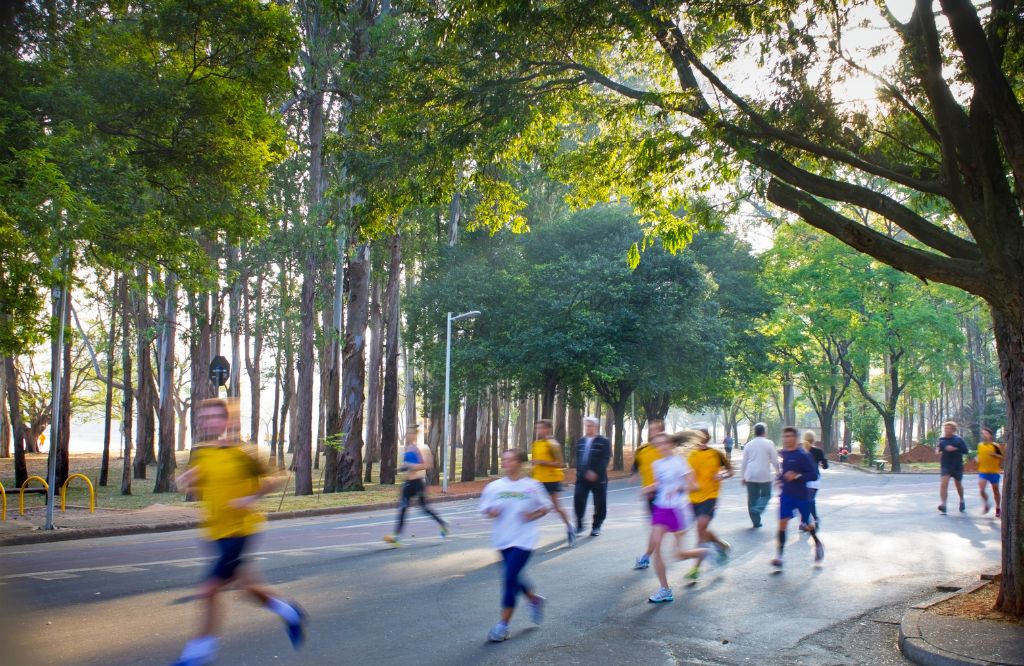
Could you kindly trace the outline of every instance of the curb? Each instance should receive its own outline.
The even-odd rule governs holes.
[[[898,645],[901,652],[907,659],[921,666],[999,666],[999,662],[973,659],[946,651],[931,644],[924,637],[920,627],[921,619],[928,609],[942,602],[959,595],[969,594],[990,582],[983,575],[982,579],[964,586],[956,591],[940,594],[912,607],[904,613],[900,623]]]
[[[197,519],[156,524],[146,524],[74,529],[58,529],[50,531],[35,530],[0,538],[0,548],[11,546],[129,535],[160,533],[195,529],[201,527],[201,521]],[[267,522],[326,516],[359,513],[377,510],[394,509],[399,506],[398,500],[384,503],[305,509],[266,513]],[[482,493],[466,493],[457,495],[434,496],[430,498],[432,503],[445,503],[479,498]]]

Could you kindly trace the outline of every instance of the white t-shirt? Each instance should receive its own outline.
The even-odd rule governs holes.
[[[654,505],[660,508],[684,508],[689,502],[685,481],[686,475],[691,474],[692,470],[688,464],[680,455],[669,455],[654,462],[652,467],[656,486]]]
[[[741,470],[741,475],[744,481],[749,482],[764,483],[774,481],[780,473],[779,455],[772,440],[762,437],[755,437],[746,444],[743,450],[743,456]]]
[[[514,481],[506,477],[490,482],[483,491],[480,502],[480,511],[485,513],[492,509],[498,508],[501,512],[494,520],[492,539],[493,546],[499,550],[514,548],[533,550],[537,543],[539,535],[537,521],[526,521],[525,515],[543,508],[553,507],[547,492],[541,483],[529,477],[524,477]]]

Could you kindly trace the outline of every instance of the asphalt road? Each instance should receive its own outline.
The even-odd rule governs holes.
[[[934,594],[936,585],[998,565],[1000,527],[994,518],[980,516],[973,476],[968,477],[968,514],[938,515],[935,475],[873,475],[847,470],[826,471],[818,501],[827,553],[823,567],[814,567],[808,541],[791,530],[785,571],[775,575],[769,564],[774,548],[774,526],[753,530],[746,515],[745,492],[736,479],[727,481],[714,527],[733,544],[734,558],[726,567],[709,570],[697,586],[685,588],[683,563],[669,569],[677,600],[656,607],[645,600],[658,587],[653,571],[633,571],[632,564],[646,536],[646,512],[633,485],[613,483],[604,534],[567,549],[557,516],[545,517],[541,543],[527,572],[549,601],[544,626],[533,627],[523,611],[512,620],[512,640],[502,644],[486,644],[486,632],[496,619],[499,601],[499,559],[489,545],[489,527],[470,501],[437,505],[454,526],[453,535],[442,541],[431,522],[418,515],[407,527],[407,546],[393,551],[380,541],[392,525],[392,511],[272,523],[257,542],[258,563],[269,583],[304,606],[311,616],[308,644],[294,653],[277,618],[231,592],[225,605],[228,615],[219,663],[235,665],[298,664],[837,664],[903,664],[895,643],[899,615],[908,604]],[[210,559],[196,531],[0,548],[0,665],[170,664],[195,626],[199,608],[189,595]]]

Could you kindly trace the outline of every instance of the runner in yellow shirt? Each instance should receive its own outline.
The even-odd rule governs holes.
[[[553,429],[551,421],[546,419],[541,419],[535,423],[535,440],[532,445],[532,478],[543,485],[549,494],[554,509],[561,517],[567,528],[567,537],[570,548],[576,545],[576,533],[567,514],[560,505],[559,496],[562,491],[562,483],[565,477],[565,464],[561,446],[552,436]]]
[[[202,498],[206,536],[215,547],[218,556],[207,579],[201,586],[198,596],[205,604],[200,634],[188,642],[175,666],[201,666],[212,663],[216,657],[220,622],[217,599],[219,593],[236,582],[261,604],[279,616],[285,623],[288,635],[294,647],[298,648],[304,640],[305,613],[293,602],[285,602],[261,581],[253,566],[244,556],[265,517],[255,510],[255,502],[278,487],[275,481],[263,478],[264,470],[257,460],[241,449],[236,438],[224,436],[231,418],[228,404],[224,400],[212,399],[200,404],[196,412],[198,433],[206,444],[194,449],[188,468],[176,481],[181,492],[197,491]]]
[[[699,544],[711,543],[716,546],[720,563],[727,561],[731,546],[725,541],[716,536],[708,527],[714,517],[721,481],[732,476],[733,471],[729,460],[722,451],[710,447],[711,435],[705,427],[696,427],[699,436],[696,438],[697,448],[689,454],[687,460],[694,473],[697,488],[690,493],[690,501],[696,518]],[[687,575],[692,580],[696,580],[699,575],[700,561]]]
[[[664,432],[664,422],[660,419],[651,419],[648,423],[648,441],[640,446],[634,455],[634,461],[632,469],[633,476],[639,475],[641,482],[641,488],[649,488],[655,484],[653,466],[655,461],[663,457],[658,447],[652,444],[656,436]],[[651,561],[651,540],[647,539],[647,548],[643,554],[636,558],[634,569],[641,570],[649,568]],[[653,515],[654,495],[650,494],[645,497],[649,515]]]
[[[981,430],[981,440],[978,445],[977,452],[978,480],[979,490],[983,500],[983,515],[988,513],[990,506],[986,492],[986,485],[991,483],[995,507],[995,517],[999,518],[1001,514],[1000,482],[1001,478],[1003,453],[1001,446],[993,441],[993,431],[984,426]]]

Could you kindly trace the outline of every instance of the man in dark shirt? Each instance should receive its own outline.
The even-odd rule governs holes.
[[[594,509],[591,536],[599,536],[607,513],[607,469],[611,456],[611,446],[610,441],[598,434],[599,422],[596,418],[589,417],[584,421],[585,435],[576,445],[577,473],[574,492],[574,507],[577,524],[576,533],[580,535],[583,531],[583,521],[589,494],[594,493]]]
[[[940,488],[940,504],[937,509],[943,514],[947,514],[947,499],[949,480],[953,479],[959,498],[959,512],[965,512],[966,508],[962,483],[963,469],[963,457],[969,453],[966,442],[957,433],[959,425],[951,420],[943,424],[943,436],[939,439],[937,450],[941,455],[940,467],[941,471]]]
[[[820,562],[824,557],[824,547],[816,533],[816,526],[812,516],[810,495],[806,483],[819,479],[818,467],[812,456],[799,446],[797,428],[788,425],[783,431],[783,448],[780,453],[781,463],[781,472],[780,515],[778,533],[778,546],[777,557],[771,561],[776,568],[782,568],[787,525],[794,513],[798,511],[802,522],[807,525],[806,530],[813,540],[815,547],[814,562]]]

